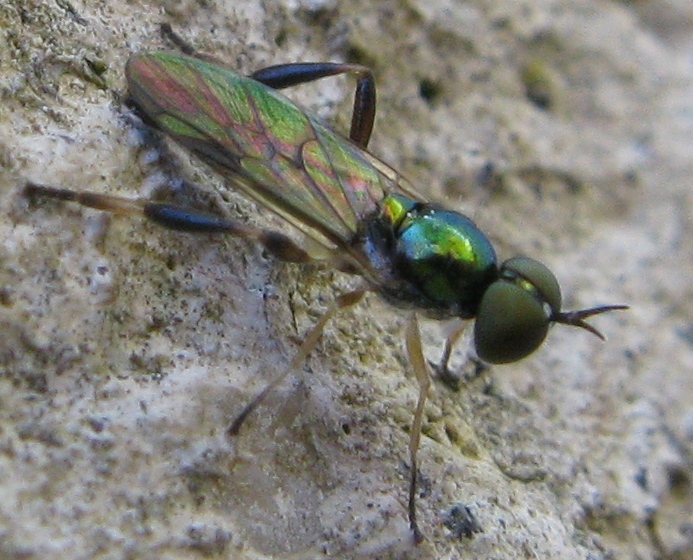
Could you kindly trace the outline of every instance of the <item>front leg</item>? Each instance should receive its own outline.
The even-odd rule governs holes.
[[[459,391],[463,381],[475,378],[488,369],[489,365],[473,355],[468,355],[466,362],[461,366],[462,371],[453,371],[450,366],[450,360],[453,349],[466,330],[467,323],[459,320],[453,331],[446,338],[442,356],[439,363],[429,362],[438,379],[444,383],[449,388],[454,391]],[[469,363],[473,368],[470,374],[466,371]]]

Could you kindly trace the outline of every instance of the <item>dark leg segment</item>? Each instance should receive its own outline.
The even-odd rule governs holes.
[[[324,78],[346,73],[354,75],[358,78],[355,94],[351,125],[349,137],[355,143],[365,149],[369,143],[374,123],[376,104],[376,92],[374,79],[371,70],[367,67],[358,64],[325,62],[327,63],[291,63],[272,66],[254,72],[250,77],[274,89],[281,89],[294,86]],[[161,27],[161,33],[185,54],[226,66],[212,57],[198,52],[188,43],[176,33],[168,23],[163,23]]]
[[[242,237],[256,241],[263,245],[268,252],[282,261],[304,263],[312,260],[311,256],[288,237],[280,233],[251,227],[213,214],[175,205],[89,192],[78,192],[66,189],[61,189],[30,183],[25,186],[25,194],[29,197],[45,197],[74,202],[88,207],[123,215],[144,217],[168,229],[196,233],[222,233]]]
[[[350,139],[365,150],[370,139],[374,123],[376,103],[376,92],[374,80],[371,69],[357,64],[325,62],[327,63],[292,63],[273,66],[255,71],[250,77],[272,88],[281,89],[298,85],[320,79],[345,73],[356,75],[358,79],[355,93],[350,134]]]

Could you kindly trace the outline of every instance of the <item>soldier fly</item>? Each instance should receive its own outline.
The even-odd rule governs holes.
[[[416,519],[417,454],[429,381],[428,366],[423,356],[416,312],[437,319],[474,320],[474,347],[480,359],[493,364],[516,362],[541,346],[553,322],[581,328],[603,338],[585,319],[627,306],[611,305],[562,312],[559,281],[545,265],[526,257],[514,257],[500,264],[489,240],[467,216],[425,199],[399,173],[366,151],[375,119],[376,94],[373,73],[362,65],[347,63],[289,63],[265,68],[245,77],[196,54],[166,26],[163,31],[186,53],[150,52],[131,55],[125,69],[128,86],[127,101],[146,124],[166,134],[222,175],[228,183],[262,206],[274,212],[324,249],[319,257],[281,233],[256,228],[212,214],[166,203],[63,189],[31,183],[26,186],[27,195],[52,197],[119,214],[142,216],[172,230],[229,234],[254,239],[279,260],[300,264],[320,260],[337,270],[363,278],[360,287],[339,297],[308,334],[285,371],[250,402],[227,431],[235,435],[246,417],[285,376],[299,367],[318,341],[325,325],[336,312],[358,303],[366,292],[376,292],[389,303],[412,311],[406,327],[406,349],[420,388],[409,440],[410,474],[408,501],[409,524],[416,543],[424,540]],[[351,74],[357,79],[350,133],[347,138],[323,120],[298,107],[276,90],[340,74]],[[445,360],[461,332],[458,328],[446,342]]]

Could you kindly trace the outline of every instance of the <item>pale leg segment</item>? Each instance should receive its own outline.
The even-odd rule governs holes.
[[[430,375],[423,354],[419,327],[416,315],[412,314],[407,324],[406,333],[406,344],[409,360],[416,376],[419,387],[419,394],[413,422],[411,428],[409,447],[411,469],[408,506],[410,527],[413,533],[416,543],[422,542],[424,538],[418,526],[416,515],[416,499],[418,472],[417,457],[423,420],[424,409],[430,385]]]

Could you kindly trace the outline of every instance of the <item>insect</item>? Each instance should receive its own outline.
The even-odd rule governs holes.
[[[228,184],[277,214],[325,249],[322,260],[337,270],[362,277],[360,287],[339,297],[308,334],[287,369],[250,402],[228,430],[235,435],[246,417],[287,374],[299,367],[318,341],[326,322],[339,310],[357,304],[366,292],[376,292],[392,305],[412,310],[406,329],[406,349],[420,388],[409,441],[410,471],[408,510],[409,523],[416,543],[423,539],[416,517],[417,455],[429,382],[415,311],[437,319],[474,319],[474,345],[479,358],[490,363],[510,363],[526,357],[542,344],[553,322],[581,328],[603,338],[585,319],[627,306],[612,305],[562,312],[560,287],[554,275],[541,262],[518,256],[499,264],[490,241],[467,216],[426,200],[399,173],[366,151],[374,123],[376,96],[373,74],[364,66],[346,63],[295,63],[269,67],[244,77],[219,64],[198,56],[166,26],[164,30],[186,53],[152,52],[132,55],[125,66],[129,104],[147,124],[171,137],[225,177]],[[216,215],[166,203],[76,191],[29,183],[26,187],[27,195],[52,197],[119,214],[142,216],[172,230],[238,235],[258,241],[279,260],[304,264],[319,258],[282,233],[255,228]],[[321,119],[302,110],[276,90],[340,74],[353,74],[357,79],[350,133],[347,138]],[[459,328],[446,342],[446,357],[461,332]]]

